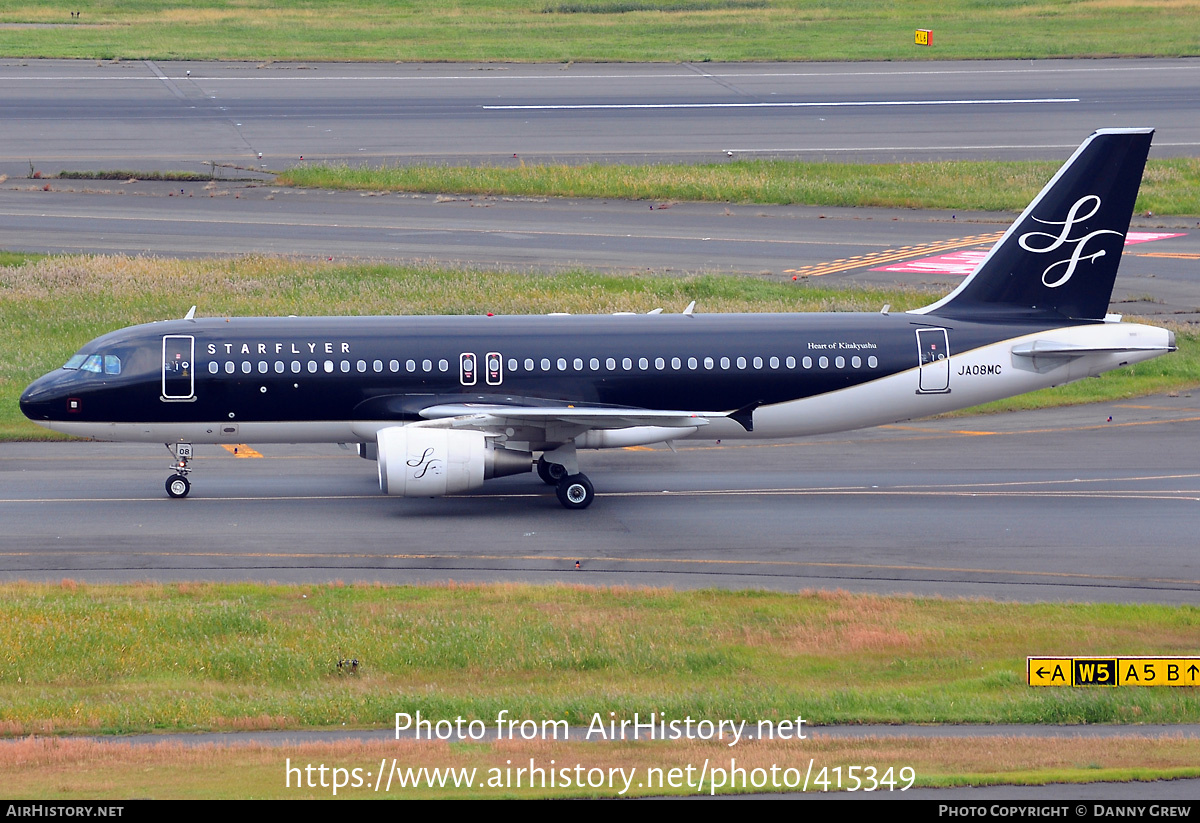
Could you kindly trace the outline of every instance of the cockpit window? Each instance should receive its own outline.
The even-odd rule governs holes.
[[[122,371],[122,364],[121,357],[116,355],[87,354],[75,354],[63,365],[63,369],[80,370],[97,374],[120,375]]]

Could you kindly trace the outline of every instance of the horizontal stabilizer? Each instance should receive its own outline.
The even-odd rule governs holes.
[[[1174,335],[1169,332],[1164,343],[1160,344],[1133,345],[1125,344],[1092,345],[1039,339],[1014,346],[1012,350],[1014,367],[1043,374],[1084,357],[1094,355],[1110,355],[1125,354],[1142,356],[1133,358],[1135,362],[1146,359],[1145,355],[1155,356],[1176,350]]]
[[[1155,352],[1168,353],[1177,349],[1174,345],[1166,346],[1153,345],[1139,346],[1090,346],[1074,344],[1058,343],[1051,341],[1039,340],[1017,346],[1012,349],[1012,355],[1029,357],[1044,356],[1079,357],[1091,354],[1104,353],[1143,352]]]

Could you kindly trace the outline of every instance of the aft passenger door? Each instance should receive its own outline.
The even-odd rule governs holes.
[[[919,358],[919,382],[917,393],[948,393],[950,389],[949,385],[950,371],[948,337],[947,330],[943,328],[916,329]]]

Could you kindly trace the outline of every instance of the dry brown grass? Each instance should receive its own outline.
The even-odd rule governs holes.
[[[408,740],[379,742],[346,741],[278,747],[251,742],[228,745],[139,744],[32,738],[0,746],[0,782],[14,795],[32,798],[91,797],[330,797],[330,790],[286,789],[284,762],[376,769],[381,760],[411,766],[489,769],[526,765],[531,758],[543,767],[581,764],[586,768],[635,768],[643,778],[649,769],[699,768],[707,760],[711,767],[729,768],[733,759],[741,769],[796,768],[803,775],[811,758],[814,769],[873,765],[881,772],[889,766],[914,768],[919,785],[1052,782],[1058,780],[1121,780],[1200,775],[1200,741],[1181,737],[1129,736],[1081,740],[1071,737],[873,737],[844,740],[829,737],[789,741],[758,740],[731,747],[719,742],[682,741],[666,742],[497,741],[470,745]],[[341,789],[338,795],[368,797],[375,793],[366,789]],[[430,791],[393,791],[393,796],[429,796]],[[441,796],[464,796],[464,791],[445,790]],[[514,790],[492,791],[493,796],[513,796]],[[635,788],[634,793],[652,794],[660,791]],[[591,795],[588,789],[571,794]]]

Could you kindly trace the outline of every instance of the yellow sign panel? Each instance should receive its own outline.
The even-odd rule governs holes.
[[[915,34],[915,44],[928,46],[932,44],[932,31],[930,30],[918,29]]]
[[[1200,686],[1200,657],[1134,657],[1112,658],[1082,657],[1028,657],[1027,662],[1027,681],[1030,686],[1108,687],[1123,686]]]
[[[1118,685],[1137,686],[1200,686],[1200,658],[1125,658],[1118,660]]]
[[[1027,663],[1028,685],[1033,686],[1069,686],[1072,682],[1071,658],[1040,658],[1029,657]]]

